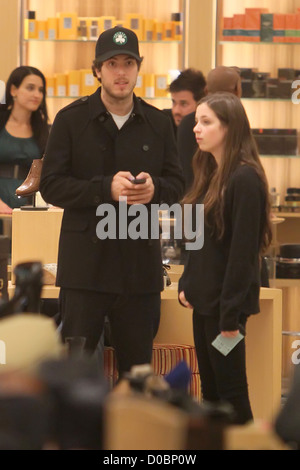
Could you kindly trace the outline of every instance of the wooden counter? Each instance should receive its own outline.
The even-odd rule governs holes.
[[[282,339],[282,293],[280,289],[271,288],[271,289],[262,288],[260,294],[261,313],[250,317],[247,327],[247,335],[246,339],[248,376],[251,401],[255,418],[270,420],[276,413],[280,403],[281,391],[281,361]],[[13,210],[13,226],[12,269],[18,262],[37,260],[41,260],[44,264],[57,262],[57,250],[62,214],[63,210],[51,208],[47,211],[38,212]],[[162,292],[161,320],[159,330],[155,339],[155,343],[181,343],[193,345],[192,318],[192,311],[181,306],[177,299],[177,282],[183,267],[172,265],[169,273],[173,283]],[[58,298],[59,288],[46,285],[42,292],[42,298]],[[9,295],[12,296],[14,288],[10,282],[9,287]]]

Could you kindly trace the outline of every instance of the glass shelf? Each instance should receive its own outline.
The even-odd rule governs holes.
[[[81,42],[86,43],[90,42],[94,43],[98,40],[96,39],[65,39],[47,39],[49,38],[43,39],[33,38],[31,39],[24,39],[25,44],[26,43],[33,42],[44,42],[61,43],[59,42],[66,43],[72,43],[76,42],[83,43]],[[183,42],[180,40],[152,40],[154,41],[139,40],[140,45],[141,44],[156,44],[154,43],[161,44],[180,44]]]
[[[300,45],[300,42],[283,42],[263,41],[258,41],[260,42],[254,41],[232,41],[220,40],[222,41],[218,41],[219,46],[220,45],[235,44],[242,44],[261,45],[285,45],[289,46],[294,45]]]
[[[291,102],[293,105],[292,99],[290,98],[267,98],[263,97],[255,98],[245,97],[240,98],[243,100],[252,101],[259,101],[276,102]]]
[[[82,98],[87,95],[77,96],[60,96],[54,95],[56,96],[46,96],[47,99],[69,99],[76,100]],[[144,100],[171,100],[171,98],[169,97],[139,97],[142,98]]]
[[[300,155],[281,155],[277,154],[279,155],[259,154],[260,158],[282,158],[280,159],[284,158],[288,159],[293,158],[293,159],[298,158],[300,158]]]

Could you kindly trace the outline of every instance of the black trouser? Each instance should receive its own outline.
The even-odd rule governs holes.
[[[62,338],[73,336],[81,336],[86,337],[85,349],[90,353],[94,353],[104,328],[104,320],[106,315],[109,320],[113,345],[115,350],[120,378],[124,372],[128,372],[133,365],[151,363],[152,355],[153,340],[157,332],[160,318],[160,293],[139,295],[123,295],[99,293],[92,291],[69,289],[62,288],[60,294],[60,308],[62,319]]]
[[[219,325],[219,318],[197,314],[194,310],[193,318],[194,339],[198,362],[203,399],[211,402],[226,401],[232,405],[236,414],[236,424],[243,424],[253,419],[249,398],[246,371],[245,344],[245,339],[239,342],[233,350],[226,356],[222,354],[211,345],[212,342],[220,332]],[[240,318],[240,322],[245,328],[246,320],[246,316]]]

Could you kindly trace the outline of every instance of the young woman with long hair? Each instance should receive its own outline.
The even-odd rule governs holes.
[[[28,201],[15,195],[15,191],[25,179],[31,166],[33,160],[41,158],[44,152],[49,131],[48,116],[45,98],[46,94],[46,83],[44,75],[36,67],[21,66],[13,70],[8,79],[6,86],[5,104],[0,105],[0,213],[11,213],[13,208],[19,207]]]
[[[272,237],[270,218],[270,209],[267,180],[256,147],[247,116],[239,98],[231,93],[214,93],[203,98],[197,107],[194,131],[199,148],[193,159],[194,183],[182,203],[193,205],[193,211],[198,210],[198,204],[204,204],[204,245],[201,249],[188,252],[185,268],[179,283],[179,300],[186,308],[193,308],[193,329],[204,401],[228,401],[232,406],[236,415],[235,423],[244,424],[253,418],[249,398],[246,371],[245,348],[245,339],[241,340],[226,357],[210,344],[221,333],[221,337],[234,338],[241,332],[244,336],[248,315],[259,313],[260,269],[260,262],[262,254],[269,245]]]

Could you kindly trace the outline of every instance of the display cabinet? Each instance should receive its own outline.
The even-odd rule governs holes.
[[[21,63],[39,67],[53,85],[54,91],[49,86],[47,103],[51,121],[59,109],[78,97],[94,91],[98,85],[91,73],[91,67],[94,56],[96,40],[101,32],[108,27],[120,24],[131,29],[135,28],[140,41],[140,51],[144,59],[141,70],[141,78],[144,82],[142,89],[136,89],[138,94],[161,109],[170,107],[170,98],[166,92],[167,86],[178,70],[184,68],[185,19],[187,6],[185,0],[169,0],[165,2],[158,0],[88,0],[84,2],[76,0],[53,0],[49,2],[42,0],[22,0],[22,36]],[[75,82],[84,86],[71,88],[67,82],[78,76]],[[86,74],[83,79],[79,77],[79,71]],[[29,19],[28,12],[34,12]]]
[[[255,69],[267,77],[279,77],[280,86],[284,88],[288,95],[274,95],[273,90],[260,97],[242,97],[242,101],[247,113],[252,129],[300,129],[299,84],[300,66],[299,62],[300,44],[300,0],[287,0],[283,1],[261,0],[256,2],[247,0],[217,0],[216,58],[216,65],[237,66],[242,69]],[[294,344],[300,334],[300,326],[298,318],[299,306],[300,279],[274,279],[272,286],[283,290],[283,334],[282,338],[283,356],[282,376],[283,380],[283,390],[288,386],[293,370]],[[287,151],[282,155],[260,155],[268,180],[270,188],[275,186],[279,196],[281,205],[285,205],[286,188],[300,188],[300,148],[295,155],[289,155]],[[296,207],[288,212],[276,212],[276,216],[282,219],[282,223],[274,225],[273,255],[278,253],[279,245],[289,243],[300,244],[300,209]],[[260,17],[258,24],[259,15],[249,15],[255,7],[267,16]],[[291,75],[292,79],[288,81],[283,72]],[[273,80],[268,80],[270,85],[274,84]]]
[[[271,77],[278,77],[278,69],[292,69],[296,70],[293,89],[291,84],[291,94],[290,98],[273,97],[247,98],[242,99],[252,128],[300,129],[299,99],[292,100],[292,93],[296,97],[300,95],[299,86],[296,81],[299,72],[300,34],[300,1],[289,0],[283,1],[264,0],[257,2],[246,0],[242,1],[234,0],[217,0],[216,58],[216,65],[236,66],[243,68],[253,68],[263,74],[267,74]],[[300,187],[300,150],[298,149],[298,155],[270,155],[261,157],[268,179],[270,187],[275,187],[280,195],[280,201],[283,205],[287,187]],[[245,12],[255,8],[268,11],[264,13],[271,14],[272,25],[269,29],[273,31],[268,37],[261,35],[261,29],[257,38],[253,37],[257,25],[248,18],[245,23]],[[297,30],[294,30],[294,37],[289,36],[289,22],[291,18],[298,15]],[[282,25],[283,36],[278,34],[276,21],[277,15],[287,22]],[[233,26],[234,35],[227,36],[228,26]],[[244,27],[244,35],[235,33],[241,33]],[[289,87],[288,82],[282,85]]]

